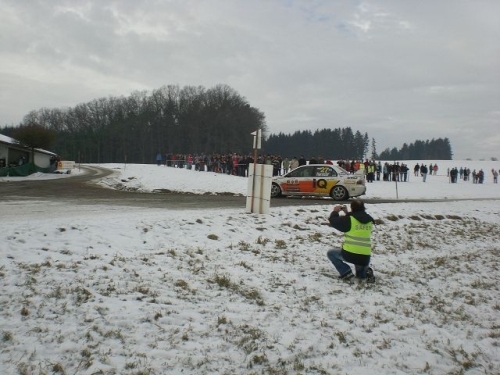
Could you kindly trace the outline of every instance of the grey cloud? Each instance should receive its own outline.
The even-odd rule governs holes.
[[[153,89],[166,84],[211,86],[220,83],[228,84],[265,113],[270,132],[292,132],[299,130],[350,126],[377,138],[379,151],[419,139],[450,137],[456,157],[488,158],[499,153],[489,137],[499,127],[500,95],[499,1],[437,1],[404,2],[393,0],[353,4],[348,2],[337,4],[330,1],[303,2],[273,1],[148,1],[28,1],[0,0],[0,87],[5,94],[2,102],[0,123],[19,122],[26,113],[42,106],[57,107],[109,95],[127,95],[135,89]]]

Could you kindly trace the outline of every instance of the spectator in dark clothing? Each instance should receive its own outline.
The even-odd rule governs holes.
[[[400,168],[400,172],[402,175],[402,181],[407,182],[408,176],[408,171],[409,169],[407,165],[406,164],[402,164]]]
[[[455,167],[450,170],[450,177],[451,183],[457,183],[458,177],[458,173],[459,175],[458,169]]]
[[[420,172],[424,183],[425,181],[426,183],[427,172],[428,174],[428,169],[426,165],[422,164],[420,168]]]

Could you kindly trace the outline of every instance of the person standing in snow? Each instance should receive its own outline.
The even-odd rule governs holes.
[[[288,172],[290,168],[290,160],[286,157],[285,157],[282,162],[283,170],[283,174],[289,173]]]
[[[162,162],[162,154],[159,152],[158,151],[156,158],[157,165],[160,166]]]
[[[390,167],[388,163],[389,162],[385,162],[384,166],[383,167],[383,181],[389,181],[390,171]]]
[[[377,181],[380,181],[380,178],[382,170],[382,166],[380,161],[379,161],[376,166],[376,177]]]
[[[484,180],[484,173],[483,169],[480,169],[479,173],[478,171],[478,182],[479,184],[483,184]]]
[[[406,182],[407,182],[408,178],[408,173],[409,169],[406,164],[402,163],[400,169],[401,177],[401,181]]]
[[[426,182],[427,172],[428,174],[428,169],[426,165],[422,164],[420,168],[420,172],[422,177],[423,182]]]
[[[419,172],[420,172],[420,165],[417,163],[414,167],[414,176],[417,177]]]
[[[450,174],[451,183],[457,183],[458,175],[458,171],[456,167],[451,169]]]
[[[365,210],[364,203],[358,199],[351,202],[351,212],[348,211],[347,207],[338,205],[334,207],[330,215],[329,220],[330,225],[335,229],[345,233],[343,245],[340,249],[336,248],[330,250],[326,253],[328,258],[339,273],[340,280],[351,280],[354,276],[351,267],[348,263],[354,264],[355,268],[355,276],[360,279],[365,279],[372,284],[375,280],[373,270],[370,266],[371,252],[371,233],[374,220]],[[340,215],[342,211],[344,215]]]

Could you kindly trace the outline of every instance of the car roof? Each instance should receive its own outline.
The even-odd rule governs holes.
[[[334,166],[333,164],[329,164],[323,163],[320,164],[318,163],[314,164],[310,164],[304,165],[301,167],[308,166],[330,166],[330,167]]]

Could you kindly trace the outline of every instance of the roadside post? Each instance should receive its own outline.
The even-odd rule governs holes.
[[[249,170],[247,190],[246,211],[250,213],[256,213],[265,214],[269,213],[271,188],[272,170],[272,165],[261,164],[257,164],[257,160],[258,154],[257,150],[261,148],[261,142],[262,130],[258,129],[257,131],[251,133],[253,137],[254,160],[253,165]]]
[[[399,171],[397,171],[397,174],[393,173],[392,172],[392,177],[394,178],[396,190],[396,199],[399,199],[398,194],[398,179],[400,175]],[[397,165],[396,164],[395,160],[393,165]]]

